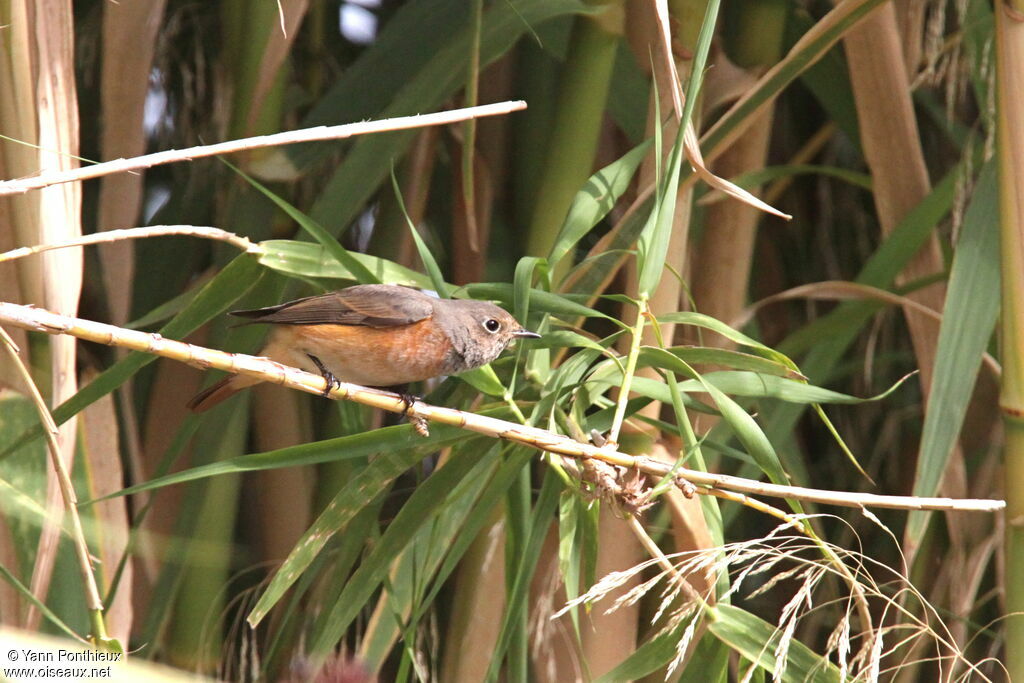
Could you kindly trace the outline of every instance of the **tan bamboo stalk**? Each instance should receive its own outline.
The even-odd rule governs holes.
[[[322,394],[327,386],[323,378],[261,358],[237,353],[233,354],[164,338],[158,334],[139,332],[97,322],[61,315],[35,307],[0,302],[0,323],[53,335],[64,334],[107,345],[122,347],[166,357],[203,369],[210,368],[241,374],[313,394]],[[332,398],[350,400],[394,413],[407,413],[413,419],[420,418],[515,442],[545,451],[580,459],[594,458],[612,465],[636,469],[659,478],[673,472],[671,467],[645,456],[633,456],[613,449],[580,442],[549,431],[485,416],[418,402],[410,407],[396,394],[345,383],[329,391]],[[737,477],[678,468],[673,479],[683,490],[701,492],[700,487],[720,488],[749,494],[784,498],[857,508],[874,507],[914,510],[996,511],[1006,507],[1002,500],[970,499],[958,500],[936,497],[892,496],[771,484]]]
[[[401,197],[405,204],[409,222],[416,226],[421,225],[425,217],[430,195],[431,182],[438,158],[437,149],[440,128],[430,127],[422,130],[416,135],[403,161],[399,178]],[[396,198],[386,192],[382,198],[377,222],[370,238],[370,245],[367,252],[414,269],[421,268],[414,241]]]
[[[708,207],[705,216],[705,231],[696,248],[692,278],[693,296],[697,310],[721,320],[733,320],[747,304],[757,230],[762,213],[750,205],[726,198]],[[742,2],[735,13],[737,25],[727,29],[727,52],[739,68],[745,69],[754,79],[776,63],[782,55],[785,24],[789,10],[788,3],[774,0],[770,2]],[[715,161],[714,172],[728,179],[766,166],[774,114],[774,102],[759,111],[745,131]],[[703,336],[703,344],[728,348],[734,345],[718,335],[709,332]],[[696,421],[704,429],[711,427],[706,415]],[[753,188],[752,192],[759,194],[761,188]]]
[[[14,18],[26,23],[28,33],[25,51],[20,56],[26,60],[20,67],[23,77],[29,73],[32,91],[22,103],[33,112],[35,132],[24,140],[37,144],[37,165],[42,171],[59,173],[77,166],[79,131],[75,83],[73,15],[70,0],[40,0],[28,3],[14,2],[22,16]],[[56,241],[81,234],[80,208],[82,195],[79,186],[49,188],[29,200],[37,203],[33,218],[23,229],[36,232],[28,243]],[[70,249],[43,257],[40,275],[44,304],[72,315],[76,312],[82,280],[82,249]],[[76,346],[74,340],[50,340],[50,397],[56,406],[77,392]],[[42,529],[30,587],[36,596],[43,599],[48,591],[57,549],[59,513]],[[74,456],[76,423],[72,421],[62,426],[57,437],[64,466],[70,471]],[[47,507],[54,512],[62,509],[60,483],[52,471],[47,480]],[[31,628],[37,627],[41,616],[35,608],[30,608],[26,624]]]
[[[499,633],[506,606],[505,585],[506,552],[505,505],[495,507],[490,523],[482,529],[459,564],[456,581],[458,597],[452,601],[452,613],[444,642],[449,645],[443,648],[440,681],[474,681],[485,680]]]
[[[145,411],[146,419],[140,426],[141,450],[155,460],[163,458],[188,414],[186,403],[201,389],[202,377],[191,373],[182,373],[176,363],[166,359],[156,361],[153,384],[161,389],[150,393]],[[133,561],[136,569],[132,595],[135,612],[141,615],[150,613],[150,601],[164,563],[165,546],[154,542],[153,538],[171,538],[185,491],[184,487],[174,487],[170,489],[144,494],[136,503],[136,509],[141,509],[144,504],[150,506],[145,519],[138,525],[141,531]],[[129,481],[142,481],[152,476],[156,466],[139,462]],[[206,329],[202,328],[189,337],[190,342],[203,344],[206,340]],[[181,462],[191,462],[193,448],[189,445],[182,451]]]
[[[571,680],[585,680],[580,650],[570,616],[564,614],[558,617],[552,616],[568,601],[559,564],[559,536],[557,523],[553,522],[550,526],[542,547],[530,591],[529,621],[531,634],[530,653],[536,683],[560,683]]]
[[[284,560],[311,522],[315,472],[313,467],[290,468],[277,472],[260,472],[249,484],[259,497],[259,503],[247,510],[255,519],[254,528],[260,539],[262,558],[269,561]],[[309,413],[300,403],[298,395],[273,386],[258,386],[253,398],[252,409],[252,426],[256,443],[261,450],[272,450],[312,441],[312,427]]]
[[[638,63],[649,66],[654,84],[648,109],[647,136],[652,138],[657,127],[662,126],[663,140],[673,141],[679,133],[678,111],[675,106],[681,83],[688,82],[699,33],[707,8],[707,0],[675,0],[666,6],[672,20],[670,45],[663,39],[662,26],[653,3],[630,3],[631,41]],[[672,232],[666,257],[665,273],[651,295],[648,307],[656,315],[682,310],[685,291],[683,282],[673,274],[686,274],[693,198],[693,184],[679,189],[674,210]],[[605,538],[599,546],[599,574],[623,570],[642,561],[647,553],[631,526],[602,509],[601,526],[603,536],[615,531],[619,538],[606,546]],[[635,453],[647,453],[661,462],[673,464],[680,451],[669,453],[657,443],[664,437],[657,429],[631,424],[626,426],[626,450]],[[688,528],[707,528],[700,504],[690,505],[680,490],[676,489],[666,493],[674,532]],[[630,653],[608,647],[602,636],[605,630],[599,627],[583,633],[592,653],[587,660],[594,668],[593,673],[601,676]],[[640,166],[638,187],[654,186],[658,181],[657,169],[664,169],[672,149],[667,142],[658,159],[654,148]],[[659,331],[650,326],[643,328],[642,344],[657,346],[660,338],[672,342],[676,325],[666,324]],[[624,614],[619,611],[603,618],[617,617],[621,623],[629,619],[633,625],[631,644],[637,640],[643,605],[638,601]],[[707,538],[707,534],[690,535],[674,533],[675,552],[700,550],[688,541]],[[636,260],[628,260],[625,271],[628,293],[636,298],[639,273]],[[641,413],[653,418],[661,417],[662,403],[653,400]],[[656,369],[645,368],[637,372],[638,377],[659,378]],[[641,580],[635,575],[619,589],[625,593]],[[695,128],[700,128],[699,104],[694,109],[691,119]],[[593,622],[602,615],[591,614],[588,621]],[[632,311],[620,314],[627,320]],[[669,59],[674,63],[675,70],[669,69]],[[603,530],[611,524],[612,530]]]
[[[931,190],[920,141],[893,3],[885,3],[857,25],[844,39],[856,104],[864,154],[873,178],[873,196],[883,233],[888,234]],[[937,340],[937,328],[914,310],[906,310],[905,314],[921,373],[921,382],[926,396],[930,386]],[[942,271],[944,267],[937,239],[932,237],[901,273],[900,282],[913,281]],[[933,310],[943,310],[945,286],[937,283],[908,295]]]
[[[856,104],[863,151],[873,178],[873,196],[883,233],[888,234],[931,190],[918,131],[893,3],[885,3],[860,23],[844,40]],[[920,373],[922,393],[927,398],[930,389],[938,341],[938,327],[912,308],[905,307],[904,311]],[[917,280],[943,271],[944,265],[937,238],[933,235],[907,265],[897,279],[898,283]],[[946,284],[939,282],[909,294],[909,298],[935,310],[943,310]],[[963,472],[962,453],[957,446],[950,457],[949,473],[943,484],[943,490],[957,495],[965,490],[963,479],[955,474]],[[904,538],[904,550],[909,562],[913,564],[920,538],[907,534]],[[954,545],[962,545],[968,541],[954,519],[948,526]],[[915,457],[901,464],[909,481],[916,461]]]
[[[87,474],[85,478],[88,489],[82,491],[82,497],[97,498],[109,495],[123,488],[125,481],[122,466],[118,419],[112,396],[108,395],[83,410],[80,422],[80,452]],[[130,529],[127,500],[111,499],[98,504],[95,510],[86,511],[86,530],[99,561],[96,571],[98,583],[106,596],[110,595],[116,570],[128,544]],[[133,564],[129,562],[121,573],[115,599],[107,604],[105,619],[109,636],[123,644],[129,644],[133,617],[131,590],[133,583]],[[83,382],[88,383],[99,374],[98,370],[91,369],[83,374]]]
[[[144,108],[155,50],[157,33],[167,0],[140,0],[128,3],[104,3],[103,8],[102,69],[100,94],[103,114],[100,129],[100,148],[104,158],[122,158],[138,156],[145,153]],[[144,173],[114,175],[103,179],[100,189],[98,227],[102,231],[138,225],[142,201]],[[114,324],[123,324],[129,320],[134,269],[134,248],[130,242],[117,242],[101,248],[100,255],[107,306]]]
[[[600,11],[590,16],[579,16],[574,20],[567,58],[561,72],[551,131],[538,185],[526,241],[526,254],[543,257],[548,255],[575,195],[593,171],[606,111],[606,105],[616,53],[624,31],[626,3],[616,0],[592,0],[591,4]],[[620,652],[627,654],[635,648],[635,617],[628,632],[621,629],[622,624],[629,622],[629,615],[617,615],[618,624],[589,630],[583,636],[583,659],[587,663],[606,654],[621,660]],[[571,261],[564,258],[552,276],[556,282],[568,271]],[[596,638],[605,638],[606,642],[594,648],[587,645]],[[608,549],[600,543],[598,552]],[[594,670],[595,676],[603,672]]]
[[[1024,680],[1024,533],[1024,365],[1024,2],[998,2],[995,7],[998,107],[997,149],[999,168],[1002,289],[1002,312],[1000,328],[1003,375],[1000,402],[1005,431],[1005,484],[1007,500],[1003,584],[1007,617],[1005,643],[1007,673],[1010,680]]]
[[[131,158],[146,152],[145,106],[157,43],[157,37],[167,0],[140,0],[128,3],[104,3],[103,8],[103,34],[101,60],[100,101],[102,112],[100,127],[100,150],[103,158]],[[140,224],[145,175],[142,171],[107,176],[101,179],[97,222],[98,232],[88,237],[123,235],[122,229]],[[130,319],[135,275],[135,251],[133,242],[117,237],[102,246],[99,251],[106,306],[113,324],[125,324]],[[129,471],[140,477],[144,473],[142,441],[134,391],[134,382],[128,381],[118,391],[118,404],[124,436],[122,441],[129,465]],[[119,602],[134,595],[135,557],[126,563],[118,593]],[[150,544],[143,539],[141,547],[148,550]],[[137,594],[148,596],[149,586]]]

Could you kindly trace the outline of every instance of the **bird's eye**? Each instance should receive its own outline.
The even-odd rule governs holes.
[[[501,328],[500,322],[494,319],[487,319],[483,324],[484,329],[490,333],[494,334],[498,332]]]

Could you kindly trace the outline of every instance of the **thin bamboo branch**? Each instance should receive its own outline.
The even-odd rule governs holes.
[[[65,171],[43,171],[28,177],[0,182],[0,196],[13,195],[62,183],[91,179],[111,174],[148,168],[158,165],[261,148],[306,142],[341,139],[361,135],[448,124],[486,116],[502,115],[525,109],[527,105],[522,101],[504,102],[428,114],[331,126],[324,126],[240,139],[177,150],[170,150],[128,159],[119,159]]]
[[[191,236],[227,242],[245,252],[259,252],[259,246],[246,238],[218,228],[203,226],[179,225],[163,225],[111,230],[87,235],[71,240],[29,247],[21,247],[0,253],[0,263],[56,249],[97,244],[124,240],[176,235],[181,236]]]
[[[672,467],[646,456],[633,456],[609,448],[582,443],[550,431],[466,412],[417,402],[409,408],[399,395],[342,382],[328,394],[331,398],[351,400],[368,406],[448,425],[578,459],[594,458],[613,465],[636,469],[656,477],[662,477],[671,472],[679,486],[688,487],[687,483],[702,487],[718,488],[751,494],[785,498],[849,507],[875,507],[916,510],[996,511],[1006,507],[1003,500],[897,496],[828,490],[770,484],[744,478]],[[158,334],[146,333],[53,313],[36,307],[0,302],[0,322],[33,331],[56,335],[65,334],[89,341],[151,353],[201,368],[211,368],[258,378],[264,381],[315,394],[323,394],[326,384],[322,377],[284,366],[269,359],[211,349],[164,338]]]

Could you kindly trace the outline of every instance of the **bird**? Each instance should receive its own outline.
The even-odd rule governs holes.
[[[511,314],[491,302],[457,299],[441,299],[410,287],[382,284],[364,284],[257,309],[233,311],[228,314],[246,319],[242,324],[270,324],[272,329],[260,355],[279,363],[322,375],[327,382],[325,396],[342,381],[367,386],[384,388],[397,387],[443,375],[455,375],[491,362],[516,338],[540,338],[539,334],[526,330]],[[242,390],[263,380],[233,373],[198,393],[187,405],[194,412],[204,412]],[[401,392],[408,408],[412,398]]]

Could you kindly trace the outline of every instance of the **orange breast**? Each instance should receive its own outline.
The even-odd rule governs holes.
[[[451,350],[451,342],[431,319],[427,319],[413,324],[390,328],[376,328],[342,325],[277,325],[263,354],[274,360],[320,374],[306,354],[315,355],[339,380],[370,386],[389,386],[424,380],[442,374],[444,360]]]

